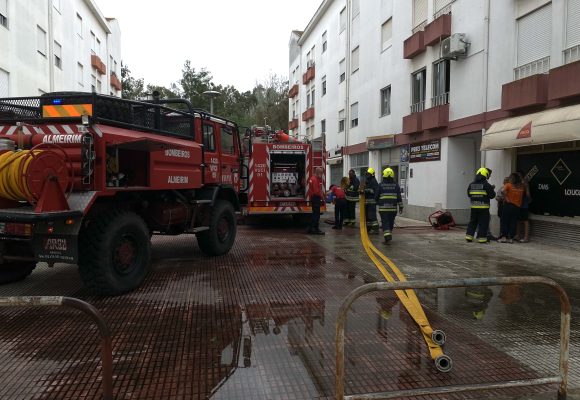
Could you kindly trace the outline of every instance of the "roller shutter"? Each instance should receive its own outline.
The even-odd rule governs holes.
[[[517,55],[517,65],[520,66],[539,60],[550,55],[551,47],[552,25],[552,6],[549,4],[517,20],[518,32]]]
[[[567,11],[567,18],[566,41],[566,49],[580,44],[580,0],[568,0]]]
[[[419,25],[427,20],[427,0],[414,0],[413,5],[413,29]]]

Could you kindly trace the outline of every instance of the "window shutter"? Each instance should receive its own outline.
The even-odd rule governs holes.
[[[359,47],[358,47],[352,51],[352,57],[351,64],[352,72],[354,72],[359,69]]]
[[[387,42],[391,39],[392,35],[392,19],[387,20],[382,26],[382,28],[381,32],[383,49],[384,49]]]
[[[7,18],[8,17],[7,10],[7,0],[0,0],[0,14]]]
[[[580,0],[568,0],[567,13],[566,45],[566,49],[580,44]]]
[[[416,27],[427,20],[427,0],[414,0],[413,5],[413,28]]]
[[[358,102],[351,105],[351,117],[350,115],[351,120],[357,119],[358,117]]]
[[[518,31],[517,65],[521,66],[529,63],[549,56],[551,48],[552,24],[552,10],[551,3],[517,20]]]
[[[4,71],[5,70],[0,69],[0,98],[8,97],[10,95],[9,90],[9,76],[8,72]]]
[[[452,2],[454,0],[435,0],[435,13],[436,13],[444,8]]]

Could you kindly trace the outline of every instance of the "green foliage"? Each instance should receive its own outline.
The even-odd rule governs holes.
[[[210,90],[220,92],[219,96],[214,99],[214,114],[235,121],[238,125],[248,127],[252,125],[264,125],[264,121],[274,129],[286,129],[288,121],[288,102],[287,98],[288,86],[288,81],[276,75],[270,76],[265,82],[257,83],[252,91],[241,92],[231,85],[214,84],[212,74],[204,68],[197,70],[191,66],[191,61],[187,59],[182,69],[182,78],[168,88],[162,86],[149,84],[145,87],[144,80],[133,78],[128,67],[123,64],[122,71],[123,98],[133,99],[142,98],[155,91],[160,92],[162,98],[183,98],[189,100],[195,108],[210,110],[210,99],[202,93]]]

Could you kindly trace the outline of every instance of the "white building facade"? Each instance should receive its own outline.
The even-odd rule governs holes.
[[[293,31],[290,43],[290,101],[289,129],[300,136],[315,137],[324,135],[329,157],[328,179],[334,184],[352,168],[360,175],[369,166],[380,172],[386,166],[392,167],[404,192],[406,216],[424,220],[436,209],[450,210],[458,222],[465,223],[470,212],[466,189],[478,167],[485,165],[494,171],[490,182],[498,186],[510,172],[520,170],[530,178],[534,200],[530,206],[538,228],[562,224],[575,225],[572,216],[580,214],[580,178],[580,166],[573,161],[580,158],[580,124],[569,127],[558,125],[564,119],[575,121],[580,112],[575,105],[580,103],[580,50],[580,0],[519,0],[515,1],[429,0],[324,0],[304,32]],[[520,119],[532,121],[531,139],[517,141]],[[550,128],[538,128],[542,118],[550,120]],[[552,168],[560,170],[555,176]]]
[[[121,96],[121,64],[120,29],[117,20],[104,18],[93,0],[35,0],[34,2],[14,0],[0,0],[0,97],[37,96],[48,92],[69,91],[93,92],[117,96]]]

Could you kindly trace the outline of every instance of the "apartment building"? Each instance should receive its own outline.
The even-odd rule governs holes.
[[[117,20],[103,17],[94,0],[38,0],[32,1],[0,0],[0,97],[35,96],[48,92],[61,91],[72,91],[93,92],[117,96],[121,96],[121,64],[120,29]]]
[[[565,229],[580,229],[570,217],[580,215],[580,173],[580,121],[580,4],[580,0],[516,0],[512,1],[472,0],[324,0],[304,31],[292,31],[290,43],[289,129],[295,134],[308,137],[324,136],[328,153],[328,181],[335,183],[352,167],[360,175],[369,165],[379,171],[388,166],[392,167],[404,192],[406,216],[423,219],[437,209],[449,209],[461,224],[467,221],[469,210],[466,188],[479,166],[485,165],[493,170],[491,182],[499,186],[508,173],[519,169],[531,179],[536,233],[554,234],[554,227]]]

